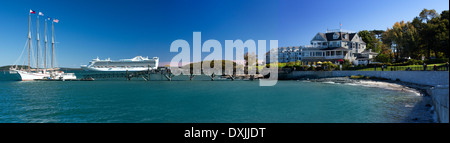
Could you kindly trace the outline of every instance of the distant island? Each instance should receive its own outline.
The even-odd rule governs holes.
[[[67,71],[82,70],[81,68],[68,68],[62,67],[58,69],[61,69],[59,70]],[[16,65],[5,65],[7,66],[2,66],[0,67],[0,71],[9,71],[10,67],[14,66]],[[28,66],[26,65],[17,65],[18,68],[28,69]]]

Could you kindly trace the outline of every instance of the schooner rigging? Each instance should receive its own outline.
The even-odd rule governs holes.
[[[36,68],[34,69],[31,68],[31,50],[32,52],[31,43],[31,16],[32,14],[36,14],[36,12],[30,9],[29,16],[29,20],[28,43],[28,69],[26,70],[21,69],[19,70],[16,64],[16,68],[12,67],[10,69],[10,73],[18,73],[21,77],[22,80],[35,80],[44,79],[59,80],[72,79],[76,79],[76,76],[72,73],[65,73],[61,71],[57,71],[58,69],[59,68],[54,68],[54,43],[55,45],[54,36],[54,23],[58,23],[60,21],[57,19],[53,19],[49,17],[45,20],[45,32],[44,39],[45,37],[44,58],[44,66],[42,70],[40,70],[39,62],[40,60],[39,54],[40,52],[40,45],[39,40],[40,42],[39,23],[39,17],[45,15],[41,12],[40,11],[37,15],[37,27],[36,32],[37,30],[37,34],[36,41],[37,39],[36,56]],[[48,20],[52,22],[52,38],[51,61],[51,67],[49,70],[47,67],[47,22]]]

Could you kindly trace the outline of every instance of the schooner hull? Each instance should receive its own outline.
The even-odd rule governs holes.
[[[76,78],[76,76],[72,73],[64,73],[60,72],[50,73],[38,73],[23,71],[15,71],[19,74],[22,81],[30,81],[46,79],[66,80],[75,80]]]
[[[31,73],[23,71],[18,71],[17,73],[19,74],[22,81],[32,81],[38,79],[43,79],[47,77],[50,77],[50,74],[35,73]]]

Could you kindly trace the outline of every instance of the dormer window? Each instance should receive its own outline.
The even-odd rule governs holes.
[[[339,34],[335,33],[333,36],[333,39],[338,39],[339,38]]]
[[[320,35],[316,35],[316,39],[320,39],[321,36]]]

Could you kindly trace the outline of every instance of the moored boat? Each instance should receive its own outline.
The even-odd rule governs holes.
[[[17,65],[10,68],[10,74],[19,74],[22,81],[29,81],[46,79],[63,80],[72,80],[76,79],[75,73],[67,73],[57,70],[60,68],[54,68],[53,64],[54,62],[54,47],[55,43],[54,38],[54,24],[59,22],[58,18],[53,20],[49,17],[45,19],[45,35],[44,64],[44,68],[40,69],[39,64],[40,59],[39,58],[39,53],[41,52],[39,48],[39,16],[45,16],[41,11],[37,16],[37,39],[36,56],[37,54],[36,63],[36,68],[31,68],[31,50],[32,52],[31,45],[31,15],[37,13],[30,9],[29,17],[29,21],[28,44],[28,68],[26,69],[21,68],[19,69]],[[52,21],[52,34],[51,63],[51,68],[47,68],[47,20]],[[19,57],[19,59],[21,58],[23,57]]]
[[[143,71],[157,69],[159,63],[159,59],[158,57],[154,57],[150,59],[147,57],[137,56],[131,59],[123,59],[115,61],[109,59],[101,60],[97,57],[97,58],[92,60],[88,65],[83,65],[80,67],[86,71],[112,71],[116,72],[121,71]]]

